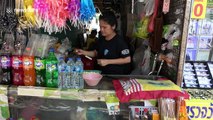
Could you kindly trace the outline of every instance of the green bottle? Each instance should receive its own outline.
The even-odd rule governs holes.
[[[53,87],[57,88],[58,86],[58,72],[57,63],[58,63],[57,59],[54,54],[54,50],[55,49],[51,48],[49,50],[48,58],[47,56],[46,63],[46,86],[49,87]]]
[[[43,58],[39,57],[35,57],[34,62],[35,67],[34,65],[36,72],[36,86],[46,87],[44,86],[46,86],[45,83],[46,79],[45,81],[46,78],[45,77],[46,72],[45,74],[46,62],[47,61]]]

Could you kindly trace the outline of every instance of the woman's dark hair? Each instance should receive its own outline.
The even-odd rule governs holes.
[[[108,23],[109,25],[114,26],[115,26],[116,29],[117,27],[117,20],[115,14],[111,11],[105,11],[101,13],[103,14],[101,16],[100,14],[99,20],[102,20]]]

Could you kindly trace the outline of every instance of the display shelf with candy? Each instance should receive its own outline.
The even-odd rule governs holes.
[[[199,61],[198,63],[198,61],[194,62],[190,61],[191,62],[186,62],[184,69],[184,86],[182,87],[187,88],[195,88],[208,89],[212,89],[213,87],[213,82],[212,71],[211,73],[212,66],[210,62],[203,62]]]
[[[193,99],[201,99],[205,100],[208,99],[213,100],[213,90],[209,90],[195,89],[184,89],[190,94],[190,98]]]
[[[194,67],[192,63],[189,62],[185,64],[184,69],[183,78],[184,76],[184,86],[188,88],[197,88],[198,86],[198,82],[195,71]]]

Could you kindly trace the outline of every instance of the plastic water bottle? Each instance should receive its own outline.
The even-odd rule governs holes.
[[[58,63],[57,59],[54,54],[54,49],[52,48],[50,48],[48,56],[46,60],[46,86],[49,87],[58,87],[58,72],[57,63]]]
[[[74,88],[74,84],[72,79],[74,70],[75,70],[74,67],[75,67],[75,63],[72,58],[68,58],[66,70],[66,74],[67,88]]]
[[[58,78],[58,87],[61,88],[67,88],[66,77],[65,78],[66,72],[66,64],[63,57],[61,57],[59,58],[58,67],[58,75],[59,73]]]
[[[82,76],[83,72],[83,64],[81,60],[81,58],[77,58],[75,65],[75,69],[74,73],[75,75],[74,76],[76,77],[74,83],[75,81],[74,85],[76,89],[83,89],[84,87],[84,81]]]

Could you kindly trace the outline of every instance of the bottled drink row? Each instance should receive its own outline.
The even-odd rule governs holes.
[[[1,69],[0,84],[15,85],[34,86],[51,87],[58,88],[56,87],[63,88],[71,88],[80,89],[84,87],[84,81],[82,76],[83,72],[83,64],[81,60],[81,58],[68,58],[67,62],[65,62],[64,58],[60,56],[59,61],[58,61],[54,53],[54,49],[50,47],[49,52],[47,57],[39,57],[33,56],[21,55],[1,54],[0,61]]]

